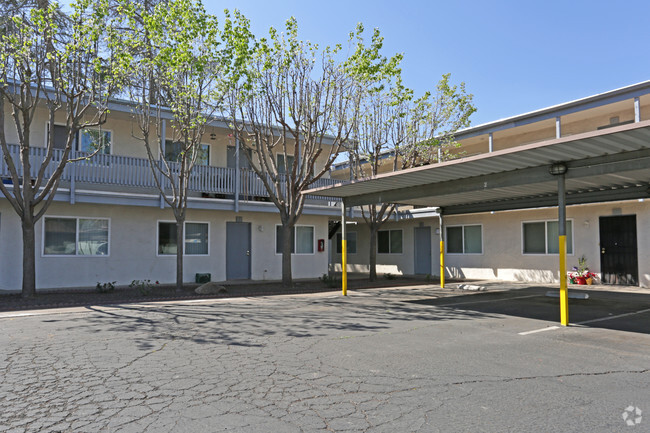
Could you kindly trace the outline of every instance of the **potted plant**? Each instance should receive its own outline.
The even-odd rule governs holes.
[[[578,266],[574,266],[572,271],[569,275],[569,279],[571,284],[585,285],[592,285],[597,275],[589,270],[587,266],[587,261],[584,255],[579,258]]]

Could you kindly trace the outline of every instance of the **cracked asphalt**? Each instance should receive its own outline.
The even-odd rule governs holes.
[[[557,299],[543,298],[544,288],[472,294],[421,286],[351,292],[347,299],[332,293],[304,295],[77,308],[0,316],[0,432],[460,432],[553,431],[576,432],[650,431],[650,311],[619,318],[604,300],[592,314],[617,317],[589,326],[573,326],[519,336],[520,332],[542,329],[557,324],[539,311],[555,311]],[[621,416],[629,405],[644,410],[642,422],[629,428]],[[648,308],[650,295],[637,294],[635,299],[617,299],[637,312]]]

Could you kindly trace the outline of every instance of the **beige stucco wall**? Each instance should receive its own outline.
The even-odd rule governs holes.
[[[557,220],[557,208],[544,208],[527,210],[452,216],[445,217],[445,226],[470,224],[482,226],[483,254],[447,254],[445,259],[446,275],[458,278],[550,283],[558,281],[559,258],[557,254],[523,254],[522,222]],[[578,264],[578,258],[584,255],[591,270],[600,274],[599,216],[636,215],[639,281],[641,287],[650,287],[650,213],[650,202],[628,201],[602,204],[571,206],[567,208],[567,217],[573,223],[573,253],[567,256],[567,270]],[[387,223],[382,229],[402,228],[403,232],[403,253],[393,255],[377,254],[378,273],[409,274],[414,273],[414,228],[421,224],[431,227],[432,257],[432,275],[439,276],[439,235],[435,233],[438,226],[437,218],[420,218]],[[357,232],[357,254],[348,255],[348,271],[368,272],[368,228],[361,223],[348,226],[348,230]],[[333,253],[334,270],[340,270],[340,254]]]
[[[157,224],[158,220],[173,221],[171,210],[145,207],[54,203],[46,214],[52,216],[97,217],[110,218],[110,256],[47,257],[42,255],[43,221],[39,221],[36,228],[37,258],[37,287],[42,288],[78,287],[93,286],[98,282],[116,281],[120,284],[127,284],[134,279],[149,279],[163,283],[175,282],[175,256],[157,256]],[[234,221],[241,215],[243,222],[251,222],[251,266],[252,280],[281,280],[281,255],[275,254],[275,225],[280,223],[278,213],[244,212],[239,213],[219,211],[188,210],[187,222],[209,222],[209,256],[185,256],[184,281],[193,282],[196,273],[211,272],[213,281],[223,281],[226,277],[226,221]],[[21,285],[22,247],[20,224],[18,217],[5,200],[0,198],[0,290],[19,290]],[[315,278],[327,272],[328,261],[326,252],[317,252],[317,239],[327,239],[327,217],[304,215],[299,221],[298,225],[311,225],[315,227],[314,254],[293,255],[293,278]]]

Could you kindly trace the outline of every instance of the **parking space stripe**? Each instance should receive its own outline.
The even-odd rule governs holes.
[[[518,335],[527,335],[542,332],[551,330],[560,329],[560,327],[558,326],[549,326],[551,327],[547,327],[535,330],[522,332],[518,333]]]

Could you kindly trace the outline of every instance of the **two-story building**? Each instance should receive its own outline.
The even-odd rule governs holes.
[[[91,143],[102,143],[106,148],[91,159],[70,163],[66,167],[54,201],[43,218],[37,222],[36,250],[37,288],[84,287],[110,281],[126,284],[135,279],[170,283],[175,281],[175,257],[177,241],[173,214],[160,195],[133,117],[133,107],[126,101],[113,101],[107,122],[101,128],[82,131],[76,139],[73,157],[82,157],[92,150]],[[263,184],[247,164],[247,159],[237,151],[227,122],[218,119],[211,122],[205,132],[201,152],[191,177],[185,233],[184,277],[186,281],[194,281],[196,273],[211,273],[212,282],[237,279],[281,280],[281,257],[278,237],[280,221],[277,209],[269,199]],[[328,239],[328,218],[340,214],[329,199],[309,198],[296,228],[293,261],[293,278],[317,277],[328,271],[327,251],[318,251],[318,239]],[[22,275],[22,244],[20,220],[4,196],[0,195],[0,290],[20,290]],[[36,113],[31,133],[33,167],[39,167],[47,137],[47,117],[44,109]],[[10,115],[5,115],[5,132],[15,160],[19,161],[16,130]],[[164,149],[166,159],[173,161],[178,150],[169,132]],[[66,130],[55,125],[55,147],[63,149]],[[11,178],[5,163],[0,158],[0,177],[7,186],[11,186]],[[332,179],[320,179],[315,185],[332,184]],[[284,155],[277,155],[279,167],[284,167]],[[53,157],[56,162],[62,151],[56,149]]]
[[[496,201],[494,210],[487,211],[469,206],[462,212],[462,203],[456,204],[453,214],[444,217],[446,275],[451,277],[536,282],[558,282],[558,221],[557,201],[538,200],[532,190],[529,205],[516,210],[503,210]],[[512,155],[520,149],[530,151],[532,147],[555,149],[557,142],[571,150],[571,143],[587,137],[591,146],[598,150],[599,157],[606,158],[608,147],[620,140],[616,134],[624,134],[630,148],[647,148],[649,143],[635,143],[634,128],[647,129],[646,121],[650,120],[650,80],[638,84],[462,130],[455,134],[460,146],[457,158],[468,161],[492,154],[506,153]],[[569,271],[584,256],[591,271],[598,273],[604,283],[650,286],[650,190],[647,186],[650,179],[632,179],[621,173],[617,188],[610,191],[599,190],[585,181],[581,191],[577,180],[571,185],[581,192],[586,192],[599,199],[586,204],[571,205],[567,209],[567,259]],[[440,275],[438,246],[441,239],[438,214],[435,207],[421,208],[407,206],[383,226],[378,236],[377,259],[378,273]],[[356,212],[352,219],[356,224],[348,226],[348,271],[368,272],[368,230]],[[332,177],[344,180],[350,179],[347,161],[333,166]],[[333,264],[340,271],[340,246],[333,242]],[[645,165],[637,170],[643,177],[650,168],[645,157],[638,162]],[[525,195],[527,186],[511,187],[512,194]],[[622,143],[612,154],[627,147]],[[464,178],[471,179],[472,173],[466,173]],[[457,164],[457,170],[463,170],[463,164]],[[509,167],[502,167],[501,172],[506,173]],[[617,175],[609,173],[609,181]],[[563,155],[554,155],[559,161]]]

